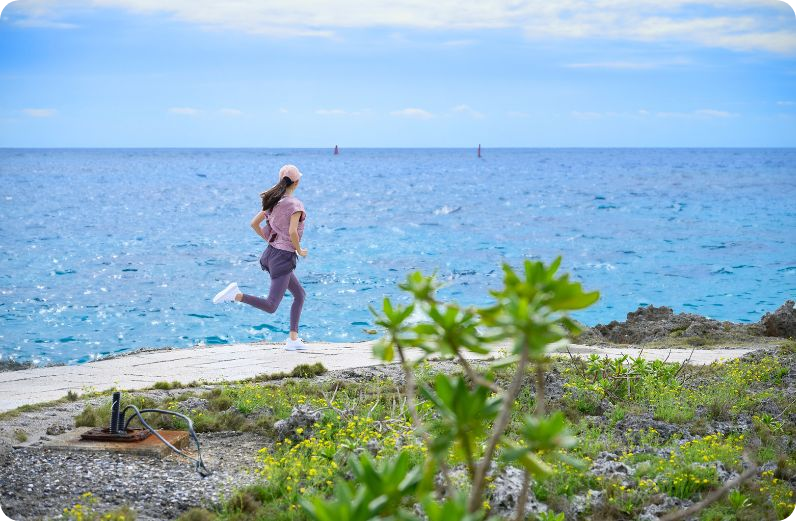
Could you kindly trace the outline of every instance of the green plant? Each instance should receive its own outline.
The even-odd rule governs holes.
[[[203,508],[195,507],[188,510],[181,515],[178,519],[178,521],[214,521],[217,519],[216,515],[209,511]]]
[[[65,521],[135,521],[136,517],[135,512],[126,506],[102,513],[96,509],[97,501],[96,497],[90,492],[86,492],[81,495],[81,502],[75,504],[70,508],[65,508],[62,517]]]
[[[354,481],[339,484],[331,501],[318,498],[301,503],[309,515],[317,521],[373,519],[389,515],[394,519],[414,519],[414,513],[399,505],[420,503],[430,517],[455,514],[457,518],[480,519],[485,517],[485,492],[487,472],[498,455],[524,468],[524,479],[517,511],[517,519],[524,517],[525,501],[532,477],[538,480],[550,475],[554,471],[541,457],[542,451],[567,460],[563,451],[574,443],[562,414],[547,415],[544,379],[551,345],[581,331],[567,313],[587,307],[599,298],[598,292],[584,293],[579,283],[569,281],[568,275],[557,275],[561,259],[557,258],[549,267],[540,262],[525,261],[521,274],[504,264],[504,288],[492,292],[495,302],[493,306],[477,309],[438,301],[435,294],[440,285],[435,278],[412,272],[400,287],[414,298],[408,305],[395,304],[385,297],[381,311],[372,310],[385,335],[374,347],[374,353],[385,362],[397,357],[405,373],[406,405],[414,432],[427,449],[421,462],[410,471],[403,487],[394,483],[387,489],[374,490],[370,482],[385,483],[395,465],[408,469],[408,456],[402,452],[378,471],[367,472],[366,459],[359,459],[360,468],[354,467]],[[504,340],[511,342],[508,356],[493,365],[497,368],[513,367],[508,388],[497,386],[490,371],[479,372],[468,362],[468,354],[488,354],[492,343]],[[430,382],[416,378],[415,368],[433,355],[457,359],[465,374],[452,376],[439,375]],[[508,433],[516,401],[528,370],[534,375],[534,412],[524,417],[519,428]],[[451,449],[465,460],[473,482],[468,494],[456,493],[448,471],[448,454]],[[431,477],[441,474],[445,501],[439,506],[432,506],[443,500]],[[416,310],[421,311],[427,319],[411,325],[407,320]],[[421,359],[410,361],[407,349],[420,349]],[[427,412],[433,419],[425,420]]]
[[[727,494],[727,499],[732,508],[737,512],[752,505],[748,497],[739,490],[732,490]]]
[[[565,513],[556,513],[550,511],[542,513],[536,515],[536,521],[565,521]]]
[[[178,381],[166,382],[168,381],[160,381],[155,383],[152,387],[159,390],[166,390],[177,389],[183,387],[182,383]]]
[[[290,375],[294,377],[303,378],[308,378],[319,375],[324,374],[327,370],[322,363],[318,362],[312,364],[301,364],[297,366],[291,371]]]
[[[66,397],[67,401],[73,402],[78,400],[79,396],[77,392],[71,390],[67,393]]]
[[[23,443],[27,441],[28,439],[28,435],[25,430],[20,429],[16,429],[14,432],[14,437],[18,442]]]

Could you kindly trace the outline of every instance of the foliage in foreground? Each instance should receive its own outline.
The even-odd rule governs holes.
[[[388,363],[396,357],[404,369],[407,406],[414,430],[426,450],[423,460],[410,467],[410,455],[403,451],[395,457],[376,464],[366,453],[353,463],[354,479],[337,483],[334,498],[302,500],[302,507],[316,521],[363,521],[373,519],[419,519],[414,505],[424,505],[424,514],[433,521],[436,515],[479,520],[488,517],[486,491],[489,471],[498,460],[522,467],[524,475],[516,517],[522,520],[531,479],[542,480],[554,471],[540,456],[543,451],[571,464],[579,465],[562,451],[575,444],[562,415],[546,413],[544,386],[545,369],[552,346],[580,330],[567,312],[585,308],[597,300],[599,293],[584,293],[579,283],[569,281],[568,275],[557,275],[560,258],[549,266],[526,260],[522,274],[504,264],[504,288],[492,292],[495,302],[491,307],[476,309],[438,301],[434,295],[438,285],[434,278],[412,273],[401,287],[412,296],[413,302],[407,305],[396,304],[386,297],[381,311],[374,311],[376,323],[386,331],[385,337],[374,347],[375,354]],[[480,373],[467,360],[469,354],[486,354],[496,342],[509,341],[509,355],[500,365],[517,363],[506,390],[497,385],[492,371]],[[422,359],[441,356],[456,359],[463,367],[465,375],[438,375],[433,385],[417,384],[415,373],[418,361],[409,358],[409,348],[419,348]],[[516,401],[529,368],[534,372],[535,406],[531,414],[526,414],[512,437],[507,436]],[[451,456],[464,462],[470,483],[469,491],[460,490],[452,480],[449,465]],[[418,403],[418,392],[430,407],[429,420]],[[427,318],[416,324],[407,320],[416,312]],[[396,467],[405,468],[403,473],[394,472]],[[442,503],[440,509],[427,506]]]

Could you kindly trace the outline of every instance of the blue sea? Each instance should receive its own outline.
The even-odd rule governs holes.
[[[0,357],[23,361],[76,363],[138,348],[285,339],[288,327],[289,295],[274,316],[240,304],[212,305],[210,298],[232,280],[249,293],[266,295],[270,281],[257,262],[265,244],[248,226],[259,207],[259,193],[273,184],[280,165],[293,162],[305,173],[296,195],[305,202],[308,218],[303,242],[311,254],[299,262],[297,273],[307,292],[300,336],[309,341],[366,340],[373,321],[367,306],[379,304],[385,295],[399,296],[396,285],[411,271],[435,272],[447,284],[440,296],[476,306],[489,303],[488,290],[500,286],[502,261],[517,266],[526,258],[549,261],[562,254],[564,270],[603,295],[595,306],[575,316],[588,325],[623,319],[627,312],[649,303],[726,320],[752,323],[796,293],[796,149],[485,149],[480,160],[473,149],[343,149],[338,157],[326,149],[214,149],[31,150],[1,149],[0,154]]]

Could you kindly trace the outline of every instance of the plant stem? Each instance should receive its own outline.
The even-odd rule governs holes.
[[[518,368],[514,376],[510,387],[504,395],[504,401],[499,415],[494,425],[483,456],[476,470],[468,506],[470,513],[479,510],[487,472],[490,466],[498,443],[510,420],[513,403],[520,390],[529,358],[527,342],[524,342]]]
[[[544,377],[545,375],[544,368],[541,362],[535,362],[535,383],[536,405],[534,413],[537,417],[541,418],[545,413],[546,408],[545,403],[545,384]]]
[[[407,407],[411,413],[414,428],[416,432],[421,433],[425,444],[430,449],[431,441],[427,432],[422,430],[416,407],[416,386],[414,378],[414,374],[406,358],[402,344],[396,340],[394,340],[405,376],[405,385],[407,400]],[[453,497],[453,485],[449,474],[447,465],[444,459],[440,459],[440,467],[446,487],[446,493],[447,497]]]
[[[525,517],[525,512],[530,483],[530,477],[529,472],[525,469],[523,476],[523,482],[515,513],[515,521],[522,521]]]
[[[485,387],[496,393],[500,393],[504,391],[496,384],[488,380],[474,371],[472,367],[463,355],[462,355],[457,348],[456,355],[460,364],[464,368],[465,372],[472,383]]]

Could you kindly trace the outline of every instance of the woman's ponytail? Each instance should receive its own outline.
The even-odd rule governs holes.
[[[268,211],[272,210],[284,195],[287,189],[294,182],[286,176],[270,189],[260,194],[262,201],[262,207],[263,211]]]

